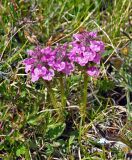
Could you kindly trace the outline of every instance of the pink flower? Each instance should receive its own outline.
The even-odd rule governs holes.
[[[36,68],[32,71],[31,75],[31,79],[32,77],[31,81],[34,82],[38,80],[41,76],[42,72],[41,68]]]
[[[52,69],[50,69],[46,71],[46,74],[43,74],[42,77],[44,80],[51,81],[55,74],[54,75],[54,70]]]
[[[101,56],[99,53],[96,53],[95,58],[94,56],[93,62],[97,64],[100,64]]]
[[[28,58],[24,60],[23,63],[25,66],[25,72],[27,73],[32,70],[33,66],[34,62],[35,64],[35,59],[31,58]]]
[[[61,71],[65,69],[65,62],[61,61],[63,62],[59,61],[57,61],[53,64],[53,68],[58,71]]]
[[[89,32],[88,35],[93,38],[96,38],[97,36],[97,32]]]
[[[39,48],[41,47],[37,47],[33,50],[29,50],[28,52],[29,58],[25,59],[23,62],[23,63],[25,66],[25,71],[26,73],[30,72],[31,76],[31,81],[33,82],[37,81],[41,78],[45,79],[43,80],[48,80],[48,81],[52,80],[52,79],[54,76],[54,72],[52,68],[51,68],[49,64],[55,59],[54,52],[50,47],[47,47],[43,49]]]
[[[65,62],[65,68],[61,71],[67,75],[70,75],[74,70],[74,64],[69,62]]]
[[[96,52],[98,52],[103,53],[104,51],[104,45],[102,41],[99,41],[94,40],[90,41],[90,49]]]
[[[34,82],[39,80],[39,78],[43,78],[44,80],[48,80],[48,81],[52,80],[52,79],[54,76],[54,70],[50,69],[49,70],[45,68],[47,67],[43,67],[39,66],[33,70],[31,74],[31,79],[32,77],[31,81]]]
[[[74,65],[72,61],[71,63],[68,57],[68,47],[69,47],[67,43],[62,44],[64,45],[60,45],[58,44],[54,50],[55,55],[55,59],[51,62],[50,63],[49,65],[55,70],[59,72],[65,73],[67,75],[71,74],[71,73],[74,69]]]
[[[87,69],[87,73],[89,76],[96,77],[99,75],[99,71],[97,67],[93,66],[94,67],[90,67]]]

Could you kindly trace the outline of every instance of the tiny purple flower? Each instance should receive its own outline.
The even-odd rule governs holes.
[[[51,81],[54,76],[54,70],[52,69],[50,69],[46,71],[46,74],[42,75],[42,77],[44,80]]]
[[[94,67],[90,67],[87,69],[87,73],[89,76],[96,77],[99,75],[99,69],[97,67],[93,66]]]

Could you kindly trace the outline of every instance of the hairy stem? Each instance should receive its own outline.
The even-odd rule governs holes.
[[[88,76],[86,72],[84,72],[84,86],[83,91],[82,100],[80,108],[80,112],[82,120],[82,122],[85,122],[86,114],[87,100],[87,94],[88,80]]]
[[[58,109],[57,100],[55,96],[52,88],[49,82],[47,83],[46,83],[48,90],[48,92],[50,96],[51,102],[52,100],[52,104],[54,108],[54,109]]]
[[[59,120],[65,121],[64,120],[64,116],[62,112],[62,109],[59,107],[61,107],[57,101],[57,99],[56,98],[53,90],[50,83],[48,83],[50,82],[46,83],[48,89],[48,93],[49,93],[52,104],[54,108],[55,110],[56,108],[56,112],[58,116]]]
[[[59,79],[60,83],[61,97],[61,103],[63,110],[66,106],[66,100],[65,91],[65,87],[63,79],[63,77],[62,75]]]

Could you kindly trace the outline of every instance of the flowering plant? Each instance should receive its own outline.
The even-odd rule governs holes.
[[[104,44],[97,36],[97,32],[92,32],[82,31],[82,32],[74,34],[73,36],[73,40],[71,42],[62,44],[56,44],[56,46],[50,46],[43,48],[42,48],[38,46],[34,49],[32,50],[28,50],[27,53],[29,57],[22,62],[25,66],[25,72],[27,73],[29,72],[31,76],[31,81],[33,82],[37,81],[41,78],[46,81],[51,81],[56,75],[58,73],[61,75],[69,75],[75,70],[75,66],[80,66],[81,70],[84,74],[84,91],[81,104],[80,105],[80,109],[83,110],[82,116],[86,110],[87,98],[87,94],[88,76],[98,77],[99,73],[99,66],[101,58],[101,55],[104,51]],[[61,77],[60,82],[62,101],[62,106],[63,108],[66,104],[65,89],[62,76]],[[51,94],[52,100],[56,99],[55,98],[52,93],[52,96]],[[54,103],[54,106],[56,102],[57,104],[57,99]],[[52,91],[50,88],[50,95]]]

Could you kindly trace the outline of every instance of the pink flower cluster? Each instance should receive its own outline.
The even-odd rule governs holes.
[[[104,43],[102,41],[96,40],[97,38],[97,33],[95,32],[88,32],[84,31],[84,32],[76,34],[73,35],[73,41],[71,42],[72,48],[69,54],[69,59],[73,62],[75,62],[81,66],[85,66],[85,67],[87,70],[87,74],[91,76],[98,76],[99,72],[98,68],[94,65],[96,64],[100,64],[101,54],[102,53],[104,52]],[[89,65],[94,64],[91,66]]]
[[[28,50],[27,53],[29,57],[29,58],[25,59],[23,62],[25,66],[25,71],[26,73],[30,72],[32,80],[33,83],[41,78],[48,81],[52,80],[55,75],[55,72],[63,73],[64,74],[69,75],[73,72],[75,68],[75,64],[77,64],[83,67],[85,66],[87,74],[91,76],[98,76],[99,72],[98,68],[97,67],[100,63],[101,55],[104,51],[104,45],[102,41],[98,40],[97,41],[97,36],[96,32],[89,32],[83,31],[85,32],[74,34],[73,37],[73,41],[69,43],[65,43],[62,45],[58,44],[54,47],[44,47],[46,48],[37,47],[33,50]]]

